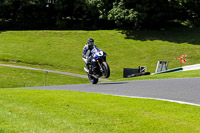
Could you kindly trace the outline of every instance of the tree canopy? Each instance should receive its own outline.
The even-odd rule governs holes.
[[[134,0],[0,0],[0,30],[5,30],[9,29],[13,30],[40,29],[110,29],[120,27],[131,28],[154,27],[163,27],[171,22],[175,22],[184,23],[185,25],[198,26],[200,25],[200,0]]]

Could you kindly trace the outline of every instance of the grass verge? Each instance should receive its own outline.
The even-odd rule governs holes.
[[[48,73],[40,71],[30,70],[15,68],[0,66],[0,88],[7,88],[22,87],[27,86],[25,87],[36,86],[44,86],[57,85],[72,84],[85,83],[89,83],[89,80],[87,79],[80,78],[71,76],[58,74],[52,73]]]
[[[75,92],[65,91],[36,90],[8,89],[0,89],[0,133],[13,132],[13,133],[24,132],[28,133],[35,132],[39,133],[50,132],[68,132],[73,133],[96,132],[94,133],[111,132],[117,133],[126,132],[134,132],[139,133],[143,132],[166,133],[176,132],[177,133],[200,133],[200,113],[199,111],[200,107],[154,100],[149,100],[133,98],[126,98],[99,94],[95,94]]]

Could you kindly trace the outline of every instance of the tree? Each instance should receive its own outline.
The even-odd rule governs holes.
[[[114,28],[115,26],[122,27],[132,27],[136,28],[141,27],[162,27],[170,21],[187,22],[188,24],[192,24],[196,26],[200,26],[200,0],[0,0],[0,30],[13,29],[67,29],[71,28],[75,29],[98,28],[104,29],[109,27]]]
[[[125,8],[125,5],[123,0],[121,0],[119,3],[115,2],[113,3],[113,7],[108,13],[108,20],[112,20],[119,26],[129,23],[130,25],[130,23],[134,23],[134,27],[137,28],[138,28],[139,24],[139,15],[138,11],[136,11],[133,9],[129,9]]]
[[[185,13],[185,17],[187,21],[188,19],[193,25],[200,26],[200,1],[198,0],[180,0],[180,3],[184,9]]]

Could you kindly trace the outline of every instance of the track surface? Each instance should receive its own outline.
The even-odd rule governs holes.
[[[26,89],[36,89],[55,90],[63,90],[78,91],[82,92],[99,93],[103,94],[116,95],[132,97],[142,97],[160,99],[164,99],[169,101],[172,100],[195,104],[200,105],[200,78],[191,78],[187,79],[170,79],[150,80],[136,81],[118,82],[104,83],[100,83],[96,85],[88,84],[65,85],[59,86],[54,86],[34,87],[29,87]]]

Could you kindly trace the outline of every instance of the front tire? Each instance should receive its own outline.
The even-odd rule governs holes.
[[[109,78],[110,74],[110,69],[107,63],[106,62],[102,62],[102,66],[103,72],[102,73],[105,78]]]
[[[88,77],[91,83],[93,84],[97,84],[98,82],[98,77],[97,79],[90,75],[88,75]]]

